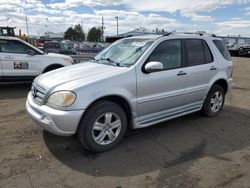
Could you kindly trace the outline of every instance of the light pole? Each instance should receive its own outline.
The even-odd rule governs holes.
[[[28,19],[26,14],[25,13],[25,18],[26,26],[27,36],[29,36],[29,32],[28,23]]]
[[[118,27],[119,29],[118,20],[119,20],[118,16],[115,17],[117,21],[117,37],[119,34],[119,32]]]

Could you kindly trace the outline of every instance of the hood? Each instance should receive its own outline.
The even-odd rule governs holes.
[[[49,90],[56,87],[60,87],[60,89],[67,90],[73,89],[79,86],[80,86],[102,79],[118,74],[122,71],[127,68],[122,67],[118,67],[109,65],[106,65],[90,62],[80,64],[71,66],[58,69],[41,75],[35,79],[35,83],[47,90],[49,89]]]
[[[66,55],[55,53],[50,53],[46,54],[43,54],[48,57],[52,57],[63,58],[61,59],[66,58],[71,58],[71,57]]]

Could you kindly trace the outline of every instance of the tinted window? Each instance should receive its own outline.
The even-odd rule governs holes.
[[[30,47],[26,45],[19,41],[11,40],[0,40],[0,51],[4,53],[15,53],[26,54],[29,49],[31,49]]]
[[[167,40],[169,41],[165,41],[160,44],[159,45],[152,53],[149,58],[149,61],[157,61],[163,63],[164,69],[172,69],[176,68],[181,67],[182,58],[181,41],[179,40]]]
[[[204,51],[203,48],[202,40],[198,39],[187,39],[186,41],[187,53],[188,61],[188,65],[191,66],[203,64],[205,63]]]
[[[218,49],[222,55],[226,60],[231,60],[231,56],[227,48],[222,40],[213,40],[213,42]]]
[[[212,63],[213,61],[213,57],[211,51],[209,47],[205,41],[203,41],[203,45],[205,58],[205,63]]]
[[[246,39],[246,43],[249,44],[250,44],[250,39]]]
[[[45,43],[44,46],[46,48],[60,48],[60,47],[59,43]]]
[[[60,48],[60,47],[59,43],[54,43],[53,46],[53,48]]]

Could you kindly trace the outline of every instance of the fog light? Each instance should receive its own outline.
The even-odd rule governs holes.
[[[48,124],[52,123],[52,121],[50,117],[46,115],[45,114],[42,118],[42,122],[43,121]]]

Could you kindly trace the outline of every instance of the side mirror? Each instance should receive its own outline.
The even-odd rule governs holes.
[[[146,71],[144,72],[151,73],[161,71],[163,70],[163,64],[160,62],[150,62],[146,64],[144,70]]]
[[[36,54],[34,50],[28,49],[27,52],[28,55],[32,56]]]

